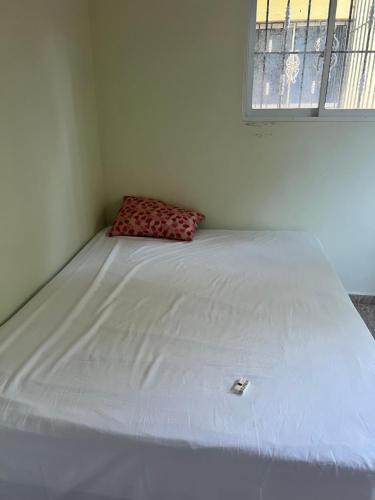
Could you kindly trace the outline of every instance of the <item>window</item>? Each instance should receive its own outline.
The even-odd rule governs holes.
[[[250,0],[250,15],[249,44],[244,105],[244,117],[246,121],[263,120],[356,120],[375,119],[375,0]]]

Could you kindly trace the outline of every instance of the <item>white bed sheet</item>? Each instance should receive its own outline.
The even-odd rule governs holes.
[[[135,238],[108,238],[101,231],[73,261],[0,330],[0,498],[6,500],[76,499],[81,500],[375,500],[375,344],[317,243],[310,234],[294,232],[265,232],[200,230],[192,243]],[[247,391],[241,398],[229,392],[233,381],[242,375],[251,381]]]

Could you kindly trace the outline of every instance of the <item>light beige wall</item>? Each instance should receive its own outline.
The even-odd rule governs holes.
[[[87,0],[0,0],[0,321],[3,320],[64,264],[67,260],[102,225],[102,175],[98,152],[98,143],[92,69],[88,8]]]
[[[101,138],[106,181],[106,200],[109,222],[123,194],[150,195],[202,210],[207,216],[206,227],[241,228],[301,229],[312,231],[319,237],[348,290],[352,292],[375,293],[375,173],[374,154],[375,124],[280,124],[245,126],[241,120],[242,78],[247,25],[247,0],[93,0],[93,22]]]

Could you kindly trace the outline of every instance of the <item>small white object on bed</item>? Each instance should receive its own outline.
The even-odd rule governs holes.
[[[77,257],[0,330],[0,499],[11,500],[77,499],[82,500],[314,500],[366,500],[375,499],[375,343],[324,256],[318,242],[309,234],[293,232],[264,232],[200,230],[192,243],[125,237],[107,238],[104,231],[98,234]],[[240,398],[231,392],[232,382],[241,376],[251,381],[247,390]]]

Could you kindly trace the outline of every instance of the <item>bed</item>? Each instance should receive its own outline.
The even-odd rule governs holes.
[[[193,243],[126,237],[107,238],[102,230],[65,268],[7,323],[0,328],[0,498],[8,500],[229,500],[374,500],[375,492],[375,344],[313,235],[297,232],[199,230]],[[244,395],[240,396],[231,393],[232,383],[241,376],[251,381]]]

